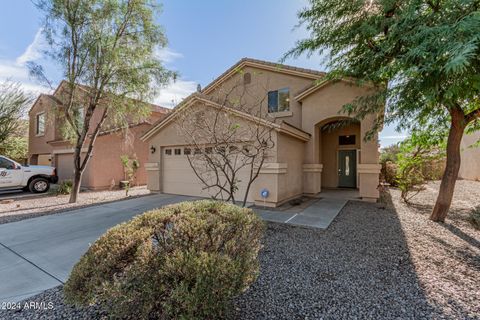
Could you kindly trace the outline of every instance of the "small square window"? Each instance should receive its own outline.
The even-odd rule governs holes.
[[[172,149],[165,149],[165,154],[168,155],[172,155]]]
[[[174,150],[174,154],[177,155],[181,155],[181,149],[177,148]]]
[[[347,135],[343,136],[339,136],[339,145],[355,145],[356,142],[355,135]]]
[[[289,88],[285,88],[277,90],[268,92],[268,112],[271,113],[281,112],[290,110],[289,105]]]
[[[213,150],[213,148],[211,147],[206,147],[205,150],[206,155],[207,154],[211,154]]]
[[[203,153],[201,152],[203,151],[199,148],[196,148],[195,147],[194,152],[195,155]]]
[[[184,148],[184,155],[190,155],[191,153],[191,149],[189,148]]]

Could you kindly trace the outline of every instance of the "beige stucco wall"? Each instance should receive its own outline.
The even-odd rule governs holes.
[[[461,149],[462,147],[461,161],[461,165],[459,173],[459,178],[471,180],[480,180],[480,147],[468,148],[473,144],[480,140],[480,132],[475,132],[477,133],[465,135],[462,140]]]
[[[185,133],[179,129],[177,122],[171,122],[163,128],[148,141],[148,148],[155,147],[155,153],[149,153],[148,162],[146,165],[148,185],[149,190],[163,192],[168,189],[162,185],[163,179],[162,175],[165,169],[164,160],[166,156],[164,153],[165,148],[171,148],[173,151],[176,147],[183,149],[187,144],[192,143],[190,139],[185,137]],[[253,201],[259,198],[259,186],[267,188],[272,191],[272,199],[277,197],[277,185],[270,180],[271,174],[263,172],[250,188],[248,200]],[[187,165],[182,164],[186,172],[180,173],[178,179],[184,181],[186,178],[184,174],[190,177],[192,183],[184,186],[183,194],[207,196],[207,194],[200,189],[204,186],[199,182],[192,169]],[[237,200],[243,199],[245,193],[248,176],[246,170],[241,170],[240,175],[243,182],[240,187],[236,195]],[[275,142],[275,147],[269,152],[270,156],[266,160],[267,163],[273,163],[277,161],[277,150],[278,146],[276,141],[277,137],[276,132],[272,132],[272,138]],[[207,115],[211,107],[204,107],[202,104],[198,103],[190,107],[189,111],[189,115],[194,117],[195,112],[206,111]],[[249,127],[248,121],[234,116],[233,122],[237,124],[241,127]],[[179,156],[178,161],[185,162],[186,156]],[[201,140],[197,140],[198,144],[205,143]]]
[[[304,142],[284,134],[280,134],[278,140],[278,148],[277,152],[278,156],[276,162],[288,165],[287,167],[286,173],[279,176],[278,187],[278,197],[281,201],[297,197],[303,194],[303,169],[302,169],[304,161]]]
[[[222,83],[207,95],[216,101],[224,101],[226,97],[235,103],[242,101],[246,105],[254,107],[252,114],[260,113],[263,117],[268,111],[268,105],[267,92],[285,88],[289,88],[290,100],[290,112],[285,113],[269,114],[276,119],[284,120],[297,127],[301,127],[302,121],[302,108],[300,103],[294,99],[294,96],[308,86],[312,84],[314,80],[298,76],[263,70],[247,66],[244,69]],[[246,72],[251,74],[251,84],[243,85],[243,76]]]

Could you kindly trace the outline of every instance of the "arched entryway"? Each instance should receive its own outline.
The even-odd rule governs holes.
[[[360,160],[361,138],[361,131],[360,122],[351,119],[338,117],[327,119],[317,124],[318,130],[317,142],[318,144],[318,160],[323,166],[321,177],[321,188],[358,188],[358,180],[357,168]]]

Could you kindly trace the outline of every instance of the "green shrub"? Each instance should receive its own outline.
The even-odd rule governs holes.
[[[56,194],[59,195],[68,195],[70,194],[72,190],[73,184],[72,180],[62,180],[55,191]]]
[[[113,317],[144,319],[214,319],[223,317],[230,299],[245,290],[255,280],[258,273],[258,255],[264,225],[252,210],[221,202],[203,200],[194,202],[184,202],[148,212],[109,230],[89,248],[87,252],[75,266],[64,288],[65,296],[69,302],[84,305],[96,302],[107,308]]]
[[[469,218],[470,223],[472,224],[474,228],[479,229],[480,229],[480,206],[477,207],[471,211]]]
[[[400,143],[400,152],[397,156],[397,166],[396,183],[401,191],[401,196],[404,201],[409,202],[416,194],[425,189],[423,185],[426,181],[437,177],[440,173],[445,156],[445,135],[443,131],[432,131],[427,130],[423,131],[413,131],[410,137]]]

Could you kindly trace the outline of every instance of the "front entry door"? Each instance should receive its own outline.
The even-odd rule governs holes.
[[[338,170],[339,184],[338,182],[339,187],[343,187],[356,188],[356,150],[338,150]]]

